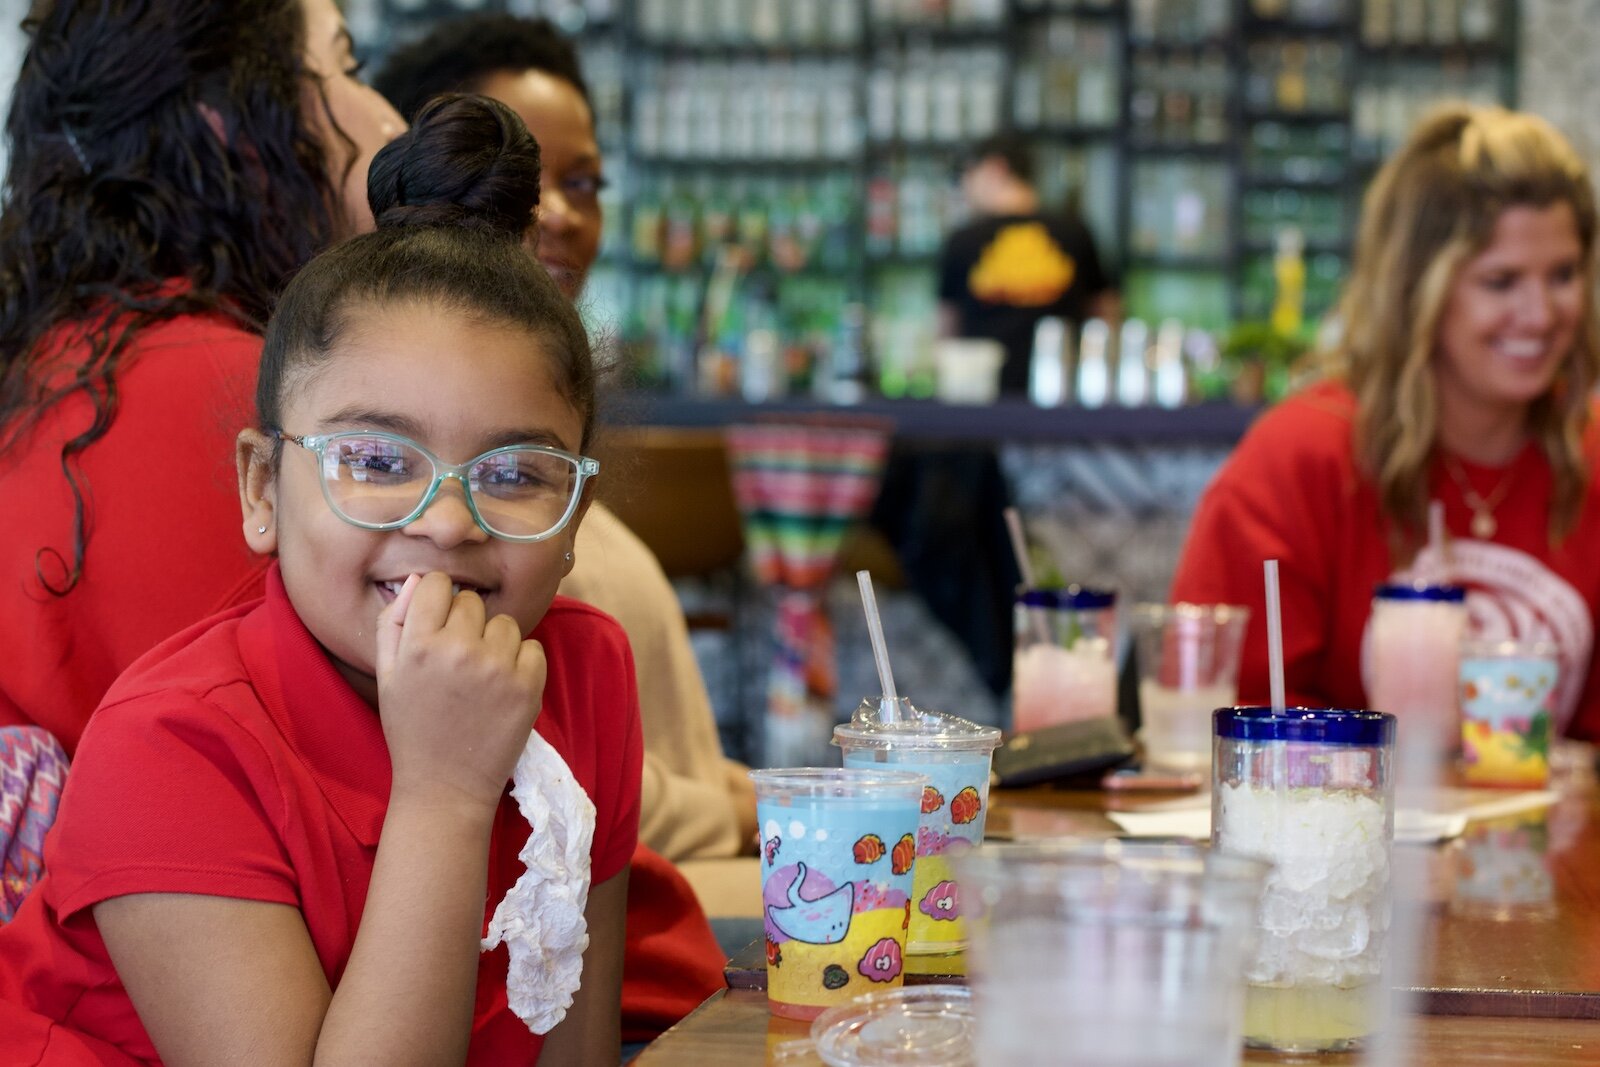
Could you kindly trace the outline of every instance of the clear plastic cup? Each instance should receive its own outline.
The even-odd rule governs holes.
[[[1403,744],[1427,747],[1430,766],[1454,751],[1460,738],[1458,684],[1460,649],[1468,625],[1464,589],[1458,586],[1434,584],[1387,584],[1376,587],[1363,651],[1368,680],[1368,705],[1373,709],[1396,716],[1407,725]]]
[[[987,847],[959,857],[956,866],[975,903],[967,967],[976,1005],[979,1067],[1045,1064],[1055,1067],[1231,1067],[1238,1062],[1244,967],[1250,953],[1255,915],[1268,864],[1198,847],[1114,842]]]
[[[1013,729],[1020,732],[1116,714],[1116,593],[1106,590],[1073,587],[1062,590],[1031,589],[1023,591],[1016,600],[1013,687]]]
[[[1182,604],[1141,604],[1134,607],[1131,620],[1140,673],[1139,698],[1141,726],[1138,736],[1145,764],[1151,768],[1184,772],[1209,771],[1212,757],[1212,712],[1237,703],[1237,679],[1249,610],[1243,606]]]
[[[1467,784],[1519,788],[1545,788],[1550,778],[1549,749],[1553,717],[1550,702],[1560,678],[1558,649],[1551,643],[1505,640],[1467,642],[1462,645],[1460,668],[1461,737],[1463,774]]]
[[[752,771],[762,842],[760,859],[765,926],[769,1006],[773,1014],[807,1020],[862,993],[901,986],[921,801],[928,777],[905,771],[822,768]]]
[[[835,727],[833,740],[841,747],[845,767],[908,770],[926,775],[929,781],[920,800],[921,817],[917,835],[917,854],[907,950],[912,955],[941,955],[961,950],[966,942],[960,886],[950,867],[952,855],[981,843],[986,819],[992,753],[1001,741],[1001,731],[940,712],[915,709],[906,698],[899,698],[894,722],[884,720],[880,702],[864,701],[849,724]]]
[[[1375,712],[1295,708],[1237,707],[1216,710],[1212,845],[1232,853],[1258,857],[1274,864],[1261,902],[1258,949],[1248,965],[1244,1036],[1248,1045],[1293,1053],[1342,1051],[1357,1047],[1374,1031],[1384,969],[1390,912],[1395,716]]]

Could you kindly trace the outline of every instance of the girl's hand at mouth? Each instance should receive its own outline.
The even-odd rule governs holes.
[[[393,768],[392,797],[423,798],[431,802],[465,802],[493,812],[526,744],[541,705],[547,667],[543,649],[536,640],[524,640],[517,622],[504,613],[488,619],[482,598],[470,589],[453,594],[451,577],[438,571],[422,576],[412,575],[379,617],[377,627],[377,673],[380,717]]]

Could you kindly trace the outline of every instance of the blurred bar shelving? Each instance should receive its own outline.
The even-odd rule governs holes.
[[[826,363],[839,343],[861,344],[881,378],[926,358],[934,331],[937,248],[965,211],[952,178],[966,147],[993,130],[1013,128],[1035,141],[1043,202],[1077,208],[1095,234],[1104,260],[1120,273],[1127,312],[1153,321],[1173,317],[1209,331],[1263,316],[1271,306],[1277,233],[1290,225],[1304,234],[1308,321],[1331,307],[1346,269],[1360,197],[1377,166],[1426,107],[1442,97],[1514,104],[1520,14],[1517,0],[345,0],[356,37],[377,56],[446,16],[476,9],[547,16],[579,40],[611,178],[602,254],[585,296],[592,322],[619,339],[639,376],[670,392],[702,389],[701,353],[738,366],[751,333],[776,335],[783,358]],[[731,259],[716,253],[727,242],[741,246]]]
[[[1244,434],[1260,409],[1217,401],[1173,409],[1149,407],[1038,407],[1025,401],[1003,399],[991,405],[955,405],[920,399],[873,399],[850,405],[837,405],[803,398],[754,403],[728,398],[712,398],[625,392],[605,400],[603,416],[610,425],[692,428],[724,427],[733,423],[818,415],[885,420],[893,424],[895,434],[901,439],[1075,444],[1088,443],[1168,445],[1183,444],[1233,444]]]

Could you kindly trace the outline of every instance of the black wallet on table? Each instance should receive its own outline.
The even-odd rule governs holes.
[[[1091,785],[1097,786],[1103,773],[1130,760],[1135,755],[1135,748],[1119,719],[1109,717],[1070,722],[1013,735],[994,753],[992,770],[996,784],[1002,787],[1015,787],[1092,776]]]

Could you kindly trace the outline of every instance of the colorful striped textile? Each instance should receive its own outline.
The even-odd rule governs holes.
[[[61,745],[49,732],[37,727],[0,727],[0,922],[9,921],[43,870],[42,850],[45,834],[54,821],[69,762]]]
[[[823,586],[832,574],[843,538],[851,525],[866,513],[876,498],[889,443],[888,428],[878,425],[784,423],[734,425],[727,432],[735,495],[744,519],[745,535],[756,572],[763,582],[793,589],[811,589]]]
[[[768,765],[810,764],[826,757],[836,691],[832,630],[824,612],[823,592],[835,569],[844,534],[869,510],[877,495],[890,440],[890,425],[825,416],[810,420],[742,424],[729,427],[727,436],[735,497],[742,515],[746,543],[757,578],[778,591],[774,637],[775,655],[768,681],[767,758]]]

